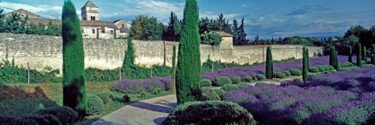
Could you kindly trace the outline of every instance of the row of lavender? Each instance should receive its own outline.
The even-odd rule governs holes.
[[[152,92],[155,88],[159,88],[163,90],[169,90],[171,83],[171,78],[170,76],[162,78],[158,77],[153,77],[142,81],[140,80],[134,80],[126,79],[118,80],[112,87],[113,90],[126,93],[129,94],[133,94],[140,93],[143,91],[148,92]],[[264,74],[265,69],[265,65],[257,65],[259,66],[248,67],[236,68],[232,68],[217,70],[213,73],[209,72],[202,72],[202,78],[207,79],[211,79],[209,80],[214,81],[216,77],[223,76],[234,77],[238,77],[243,78],[247,76],[251,76],[254,77],[258,74]],[[295,61],[293,62],[287,62],[274,64],[274,67],[275,71],[281,71],[293,69],[298,69],[302,67],[302,62],[300,61]],[[324,65],[328,65],[329,61],[329,57],[327,56],[311,59],[310,65],[313,67],[314,66]],[[340,63],[347,62],[347,56],[339,56],[339,61]]]
[[[246,108],[254,117],[258,122],[265,124],[309,124],[313,125],[318,124],[362,124],[368,122],[374,122],[375,118],[375,66],[371,66],[349,71],[338,72],[321,76],[314,76],[312,81],[304,83],[297,81],[288,82],[284,83],[280,86],[269,84],[257,84],[254,86],[246,86],[236,90],[229,91],[223,96],[223,100],[235,102]]]
[[[238,77],[242,78],[242,77],[246,76],[250,76],[254,77],[258,74],[264,74],[265,72],[265,65],[259,65],[257,66],[241,68],[232,68],[217,70],[213,73],[209,72],[202,72],[202,78],[209,79],[212,81],[217,77],[219,76]],[[274,64],[274,71],[278,72],[280,71],[284,71],[294,69],[301,69],[302,67],[302,61],[295,61],[293,62],[287,62]],[[328,65],[329,63],[329,56],[322,56],[324,57],[315,58],[310,60],[310,66],[312,67],[324,65]],[[348,61],[348,56],[338,56],[339,63],[343,63]]]

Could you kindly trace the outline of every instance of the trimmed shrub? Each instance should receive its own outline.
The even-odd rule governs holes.
[[[299,69],[292,69],[288,70],[290,71],[292,75],[297,76],[301,76],[302,75],[302,71]]]
[[[95,95],[97,96],[102,99],[102,100],[104,104],[108,103],[111,98],[113,98],[113,93],[108,91],[103,91],[105,92],[100,92]]]
[[[124,95],[123,98],[123,102],[130,102],[131,101],[131,97],[130,99],[129,95]]]
[[[267,78],[262,74],[257,74],[256,76],[257,80],[265,80]]]
[[[202,79],[201,82],[201,86],[204,87],[208,87],[212,86],[212,84],[211,80],[207,79]]]
[[[341,67],[342,68],[352,67],[355,66],[353,63],[349,62],[347,62],[339,64]]]
[[[291,72],[289,71],[281,71],[287,76],[291,76]]]
[[[54,116],[58,119],[61,124],[66,125],[75,123],[78,117],[78,115],[74,110],[69,107],[64,106],[62,107],[53,107],[45,108],[45,109],[34,112],[31,114],[40,115],[50,115]]]
[[[246,76],[242,78],[242,81],[245,82],[250,82],[254,79],[250,76]]]
[[[275,77],[278,78],[285,78],[287,76],[282,72],[276,72]]]
[[[231,79],[233,84],[237,84],[241,82],[241,78],[239,77],[232,77]]]
[[[154,89],[153,94],[156,95],[160,95],[162,92],[163,91],[159,88],[155,88],[157,89]]]
[[[213,85],[218,86],[222,86],[226,84],[232,84],[232,82],[230,78],[226,76],[218,76],[220,77],[216,77],[213,83]]]
[[[146,98],[147,96],[147,94],[144,90],[140,95],[141,98]]]
[[[87,108],[86,114],[91,115],[96,114],[94,113],[98,113],[104,110],[104,104],[101,98],[95,95],[88,95],[87,98],[88,110]]]
[[[177,106],[169,115],[166,120],[161,124],[165,125],[169,125],[188,124],[217,125],[232,124],[238,124],[255,125],[256,122],[251,114],[245,109],[237,104],[232,102],[214,101],[207,101],[205,102],[192,102],[186,103],[182,105]]]
[[[227,84],[222,87],[224,91],[229,92],[227,91],[238,89],[238,86],[231,84]]]
[[[225,95],[226,92],[222,89],[212,89],[219,97],[223,97],[221,96]]]
[[[312,67],[308,70],[311,72],[316,73],[321,72],[318,70],[320,69],[316,67]]]
[[[358,43],[358,47],[357,58],[357,65],[358,67],[362,67],[362,60],[361,62],[362,58],[361,60],[362,52],[362,48],[361,43]]]
[[[30,124],[39,125],[62,125],[62,124],[55,116],[46,114],[44,115],[31,114],[26,114],[28,115],[24,115],[22,118],[18,119],[18,123],[16,124],[27,125],[32,125]]]
[[[267,48],[266,64],[266,71],[265,71],[267,79],[272,79],[273,77],[273,64],[272,53],[271,48],[269,45]]]
[[[208,101],[206,100],[210,101],[212,100],[216,100],[220,101],[221,99],[219,95],[213,90],[215,89],[207,88],[202,88],[202,94],[204,98],[203,102],[204,101]]]

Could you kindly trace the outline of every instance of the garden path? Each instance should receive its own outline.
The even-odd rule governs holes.
[[[177,101],[176,96],[177,95],[174,94],[170,95],[144,100],[127,105],[101,118],[92,124],[93,125],[160,125],[162,122],[168,115],[171,110],[177,106]]]

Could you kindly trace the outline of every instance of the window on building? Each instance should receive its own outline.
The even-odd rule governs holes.
[[[91,16],[91,20],[95,20],[95,16]]]
[[[112,29],[110,32],[112,35],[114,33]]]
[[[92,33],[95,34],[95,29],[92,29]]]
[[[82,29],[82,33],[84,33],[84,29]]]
[[[105,27],[102,27],[102,33],[105,33]]]
[[[122,27],[124,27],[124,24],[122,24]]]

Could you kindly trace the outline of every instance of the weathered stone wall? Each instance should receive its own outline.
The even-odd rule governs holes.
[[[59,37],[18,34],[12,34],[0,33],[0,58],[5,58],[5,53],[6,47],[8,47],[9,61],[14,57],[16,65],[23,65],[25,68],[28,62],[31,68],[41,70],[47,67],[51,67],[54,69],[61,69],[62,65],[62,39]],[[124,53],[127,47],[127,40],[111,39],[84,39],[85,63],[85,68],[92,67],[102,69],[112,69],[120,67],[122,65],[124,57]],[[266,46],[233,46],[232,48],[206,45],[202,44],[200,47],[201,51],[201,58],[202,62],[206,61],[209,55],[212,60],[224,62],[233,62],[243,64],[248,63],[263,62],[266,58]],[[141,66],[162,65],[164,58],[164,42],[166,47],[166,55],[167,65],[171,67],[172,57],[172,47],[174,46],[179,47],[177,42],[159,41],[147,41],[133,40],[133,44],[135,49],[135,57],[136,55],[135,63]],[[290,45],[273,45],[272,48],[274,60],[280,60],[294,57],[297,58],[302,58],[302,46]],[[322,54],[323,50],[322,47],[309,47],[310,56],[314,56],[314,53],[318,54]]]

